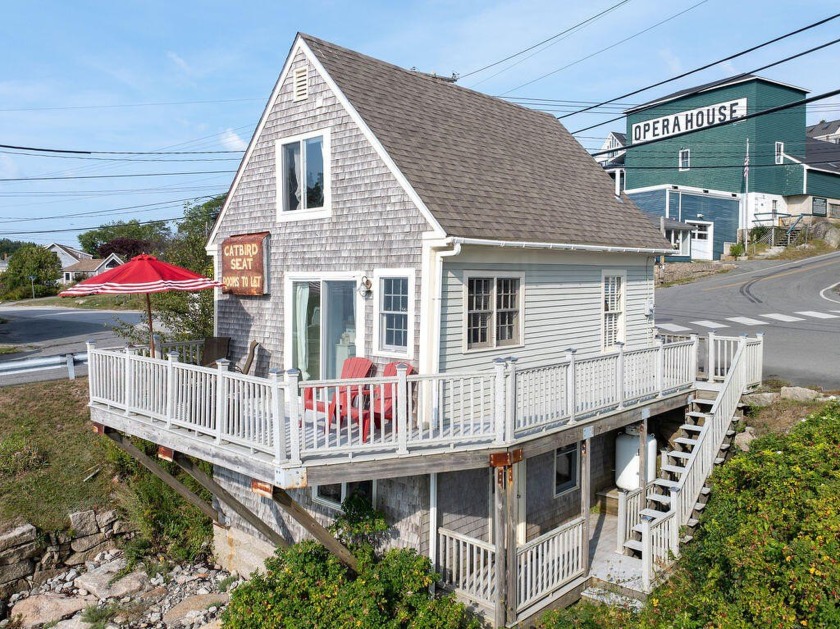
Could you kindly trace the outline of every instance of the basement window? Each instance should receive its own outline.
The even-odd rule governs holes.
[[[579,444],[575,443],[555,450],[555,498],[577,488],[579,483],[579,471],[580,465],[579,448]]]
[[[376,495],[376,485],[375,481],[370,480],[366,481],[350,482],[313,486],[312,491],[313,501],[336,510],[341,510],[341,506],[345,499],[357,492],[366,498],[372,506],[375,505]]]

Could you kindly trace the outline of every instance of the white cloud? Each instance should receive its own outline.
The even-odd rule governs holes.
[[[247,142],[230,128],[227,128],[220,136],[220,143],[228,150],[233,150],[244,151],[247,147]]]
[[[193,71],[190,65],[180,56],[176,53],[172,51],[168,51],[166,54],[169,59],[177,66],[183,71],[188,74],[191,74]]]
[[[660,49],[658,53],[661,59],[665,62],[670,74],[676,75],[677,74],[682,74],[685,70],[681,61],[670,49]]]

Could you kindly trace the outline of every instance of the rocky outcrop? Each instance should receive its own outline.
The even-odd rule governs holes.
[[[802,387],[781,387],[780,395],[782,399],[786,399],[803,402],[808,402],[817,400],[822,398],[822,392]]]

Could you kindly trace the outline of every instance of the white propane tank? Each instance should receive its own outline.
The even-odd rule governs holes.
[[[639,435],[621,433],[616,438],[616,459],[615,482],[618,488],[631,491],[639,488]],[[646,442],[647,448],[647,482],[653,482],[655,475],[657,452],[657,443],[654,434],[648,434]]]

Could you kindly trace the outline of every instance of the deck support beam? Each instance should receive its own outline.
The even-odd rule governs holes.
[[[272,491],[272,500],[276,503],[318,541],[323,545],[345,565],[354,572],[358,573],[358,563],[354,555],[324,527],[319,523],[282,488],[274,487]]]
[[[160,465],[134,445],[130,440],[117,431],[105,427],[102,431],[116,446],[146,468],[150,472],[172,489],[181,497],[196,507],[217,524],[221,524],[221,519],[218,512],[207,502],[191,491],[173,476],[164,470]]]
[[[582,562],[584,575],[588,576],[590,565],[590,538],[591,484],[591,439],[587,436],[582,443],[580,448],[581,460],[580,464],[581,476],[581,509],[584,522],[582,535],[583,537],[581,547],[583,551]]]
[[[282,536],[236,499],[215,481],[196,466],[189,458],[178,452],[174,452],[173,461],[192,477],[218,500],[226,505],[233,511],[266,537],[273,544],[286,549],[290,545]]]
[[[490,465],[494,470],[495,477],[494,490],[494,521],[496,602],[494,612],[494,624],[500,627],[515,624],[517,617],[517,559],[516,555],[517,543],[516,538],[518,517],[517,512],[516,481],[514,470],[516,464],[523,460],[523,453],[521,449],[490,454]]]

